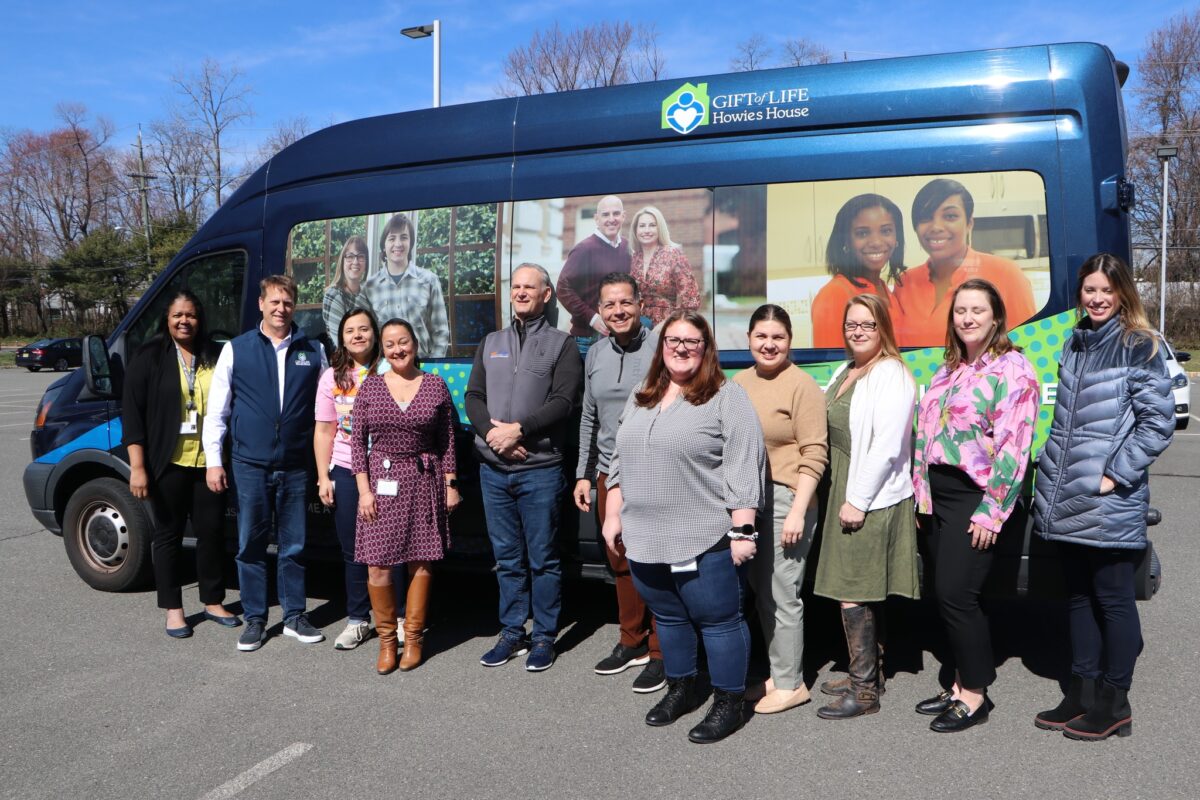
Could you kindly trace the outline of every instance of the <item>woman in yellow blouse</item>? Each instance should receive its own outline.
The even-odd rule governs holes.
[[[166,633],[173,638],[188,638],[193,632],[184,615],[179,571],[182,535],[189,518],[197,541],[196,566],[200,598],[205,607],[203,617],[226,627],[240,626],[241,620],[224,608],[223,561],[224,554],[223,525],[225,498],[207,489],[205,456],[201,444],[201,429],[216,353],[208,338],[203,306],[197,297],[186,289],[176,292],[168,306],[158,333],[131,360],[125,380],[122,408],[122,442],[127,448],[130,467],[130,490],[135,498],[149,501],[155,517],[152,551],[159,608],[166,609]]]

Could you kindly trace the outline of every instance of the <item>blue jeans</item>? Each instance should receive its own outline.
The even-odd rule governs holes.
[[[1070,637],[1072,646],[1072,673],[1086,678],[1103,679],[1115,687],[1129,690],[1136,661],[1144,646],[1135,594],[1135,563],[1143,552],[1137,550],[1115,549],[1060,543],[1059,554],[1065,577],[1069,600]]]
[[[277,533],[277,590],[285,624],[305,612],[305,569],[300,560],[305,543],[306,527],[306,501],[310,472],[306,469],[271,470],[234,461],[232,469],[238,504],[239,549],[236,558],[243,611],[247,621],[266,622],[268,605],[267,570],[267,549],[273,524]]]
[[[489,536],[497,564],[497,577],[499,588],[499,616],[505,637],[523,637],[532,594],[533,639],[553,642],[557,635],[561,602],[561,567],[556,542],[561,496],[565,488],[565,480],[560,465],[505,473],[486,464],[480,464],[480,480]]]
[[[335,465],[330,472],[334,487],[334,525],[342,551],[345,577],[346,609],[349,622],[362,622],[370,619],[370,604],[367,588],[367,566],[354,559],[359,492],[354,475],[349,470]]]
[[[334,483],[334,503],[333,512],[335,529],[343,555],[346,593],[346,608],[349,623],[369,621],[371,608],[367,587],[368,579],[368,566],[355,560],[357,509],[359,494],[355,477],[348,469],[335,465],[329,473]],[[395,590],[398,616],[405,616],[407,573],[406,565],[400,564],[392,570],[392,582]]]
[[[653,564],[628,561],[636,588],[654,614],[667,676],[671,678],[687,677],[697,673],[698,632],[703,638],[712,686],[727,692],[744,692],[750,651],[750,635],[742,611],[744,569],[734,566],[730,550],[720,550],[699,556],[696,571],[672,573],[668,564]]]
[[[581,359],[585,359],[588,351],[593,344],[597,341],[598,337],[595,333],[588,336],[577,336],[573,337],[576,343],[577,348],[580,355]]]

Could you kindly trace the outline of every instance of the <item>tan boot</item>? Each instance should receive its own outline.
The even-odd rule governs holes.
[[[421,663],[427,605],[432,576],[428,571],[421,570],[410,576],[406,605],[406,615],[404,623],[404,644],[399,666],[400,671],[408,671],[414,669]]]
[[[382,675],[392,673],[397,667],[397,628],[394,589],[393,585],[378,586],[368,583],[368,590],[380,646],[377,664],[377,672]]]

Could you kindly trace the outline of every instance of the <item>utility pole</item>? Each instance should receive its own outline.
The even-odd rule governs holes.
[[[137,173],[128,174],[128,177],[139,180],[139,189],[143,219],[143,225],[146,249],[146,261],[148,267],[152,266],[150,219],[148,197],[148,181],[156,179],[156,175],[147,172],[144,157],[141,128],[139,123],[137,145],[139,169]]]
[[[1162,166],[1163,182],[1162,186],[1161,217],[1162,228],[1161,233],[1160,289],[1159,331],[1166,338],[1167,261],[1168,204],[1169,164],[1171,159],[1177,157],[1178,147],[1159,147],[1155,152]]]

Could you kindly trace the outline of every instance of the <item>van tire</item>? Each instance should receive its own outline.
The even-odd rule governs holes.
[[[63,523],[63,539],[69,561],[79,576],[90,586],[103,591],[122,592],[141,587],[147,583],[151,572],[151,554],[152,522],[143,504],[130,495],[127,484],[115,478],[104,477],[87,482],[73,493],[66,507]]]

